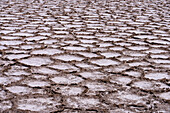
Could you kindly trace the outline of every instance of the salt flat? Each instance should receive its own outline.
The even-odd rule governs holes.
[[[51,112],[74,113],[136,113],[170,113],[170,32],[169,0],[0,0],[0,113],[47,113]]]

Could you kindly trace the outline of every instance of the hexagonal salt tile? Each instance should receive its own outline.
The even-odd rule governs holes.
[[[101,83],[95,82],[88,82],[90,81],[83,83],[83,87],[84,86],[88,87],[89,91],[108,91],[113,90],[112,87],[112,85],[110,84]]]
[[[130,86],[135,87],[143,90],[150,91],[157,91],[166,89],[170,89],[168,88],[170,87],[165,84],[160,82],[148,81],[137,81],[135,82]]]
[[[9,40],[7,41],[0,41],[0,45],[5,45],[12,46],[16,45],[14,46],[19,45],[25,42],[21,41],[17,40],[19,41],[15,40],[17,41],[12,40],[14,41]]]
[[[40,66],[49,64],[53,63],[52,59],[51,61],[50,58],[44,57],[28,57],[30,58],[19,60],[18,62],[31,66]]]
[[[84,90],[85,89],[81,87],[69,86],[62,86],[56,87],[55,85],[54,89],[55,91],[62,94],[63,95],[69,96],[72,95],[78,95],[82,94],[82,93]]]
[[[52,55],[56,54],[63,53],[63,51],[58,49],[46,48],[47,49],[34,50],[30,53],[32,54],[39,55],[37,54],[42,55]]]
[[[133,37],[136,37],[134,38],[143,39],[157,39],[158,37],[151,35],[137,35]]]
[[[5,55],[2,57],[9,59],[9,60],[20,59],[31,56],[27,54],[8,54],[10,55]]]
[[[26,37],[30,36],[34,36],[34,34],[26,33],[19,32],[17,33],[10,34],[13,36],[26,36]]]
[[[97,107],[99,107],[100,103],[98,99],[91,98],[79,97],[72,97],[74,98],[69,98],[66,100],[67,104],[67,106],[74,108],[80,108],[87,109]]]
[[[153,62],[157,64],[170,64],[170,60],[160,59],[148,59],[148,61]]]
[[[99,53],[107,58],[109,58],[121,56],[121,54],[117,52],[101,52],[103,53]]]
[[[117,61],[108,59],[98,59],[96,60],[92,60],[91,62],[98,65],[103,66],[116,65],[121,64]]]
[[[131,47],[127,47],[131,50],[135,50],[140,51],[149,49],[149,47],[143,46],[129,46]]]
[[[73,71],[80,70],[78,68],[68,63],[58,63],[48,66],[55,69],[62,70]]]
[[[170,92],[165,92],[157,95],[159,96],[159,97],[165,100],[170,100]]]
[[[29,37],[24,39],[24,40],[29,41],[37,41],[45,39],[49,38],[48,37],[42,36],[37,36],[33,37]]]
[[[123,104],[130,105],[128,104],[132,105],[130,104],[136,105],[140,104],[141,106],[141,103],[144,107],[146,103],[146,102],[147,101],[143,100],[147,98],[147,96],[140,96],[136,94],[134,94],[130,92],[127,92],[122,91],[114,93],[113,93],[106,96],[106,100],[107,100],[112,103],[117,104]]]
[[[1,101],[0,104],[0,112],[3,112],[4,111],[12,108],[12,102],[7,100],[8,101]]]
[[[32,98],[20,99],[18,100],[17,109],[24,110],[29,110],[33,112],[41,112],[39,111],[44,112],[50,112],[51,110],[57,110],[57,108],[55,109],[56,105],[60,105],[60,102],[58,102],[62,99],[58,97],[54,99],[49,97],[35,97],[37,98]]]
[[[53,78],[50,79],[57,84],[76,84],[81,82],[84,80],[80,77],[71,75],[68,75],[64,76],[57,76]]]
[[[94,80],[99,79],[104,79],[102,78],[106,77],[106,75],[102,73],[97,71],[92,71],[94,72],[83,72],[79,73],[82,77],[87,78]]]
[[[131,78],[124,76],[118,76],[116,77],[112,76],[110,80],[110,82],[119,84],[124,85],[130,84],[129,83],[133,80]]]
[[[58,74],[59,72],[55,70],[47,68],[48,67],[41,67],[39,68],[32,68],[31,71],[33,73],[38,73],[46,75]]]
[[[98,55],[93,53],[87,52],[79,52],[77,53],[85,57],[91,58],[98,57]]]
[[[54,59],[58,59],[64,61],[81,61],[85,58],[74,55],[58,55],[53,57]]]
[[[25,70],[14,68],[10,68],[12,69],[7,70],[9,71],[3,72],[7,75],[19,76],[22,75],[30,75],[30,73],[25,71]]]
[[[81,68],[90,69],[97,69],[102,68],[94,65],[93,65],[81,62],[80,63],[76,63],[75,65]]]
[[[30,80],[22,82],[25,84],[26,84],[31,87],[43,87],[50,86],[50,83],[46,81],[34,80],[35,81],[32,80],[28,81]]]
[[[12,82],[16,82],[22,79],[21,77],[0,77],[0,84],[5,85],[10,84]]]
[[[6,87],[6,89],[13,93],[21,95],[22,94],[29,94],[31,92],[31,88],[30,88],[23,86],[9,86],[11,87]]]
[[[79,51],[83,51],[87,49],[85,47],[81,47],[71,46],[65,46],[67,47],[63,47],[63,49],[68,50]]]
[[[170,79],[170,75],[166,72],[153,72],[145,74],[145,78],[156,80],[165,79]]]
[[[127,71],[123,73],[133,77],[140,77],[141,76],[141,72],[135,71]]]

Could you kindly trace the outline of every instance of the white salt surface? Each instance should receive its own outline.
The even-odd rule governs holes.
[[[74,61],[72,60],[78,61],[82,61],[84,58],[78,56],[72,55],[57,55],[59,56],[55,56],[52,58],[61,60],[66,61]]]
[[[44,57],[40,58],[42,57],[30,57],[32,58],[22,59],[24,60],[19,60],[19,62],[27,65],[34,66],[39,66],[49,64],[53,62],[54,61],[52,61],[48,58]]]
[[[98,65],[103,66],[116,65],[120,63],[117,61],[106,59],[99,59],[97,60],[92,60],[91,62]]]

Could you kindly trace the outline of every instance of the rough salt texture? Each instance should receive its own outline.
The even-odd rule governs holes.
[[[170,34],[169,1],[167,0],[0,0],[0,113],[47,113],[51,112],[74,113],[142,113],[170,113],[170,60]]]

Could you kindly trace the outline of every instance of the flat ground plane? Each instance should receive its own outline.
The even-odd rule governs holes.
[[[170,12],[170,2],[167,0],[0,0],[0,113],[47,113],[51,112],[62,113],[170,113]]]

